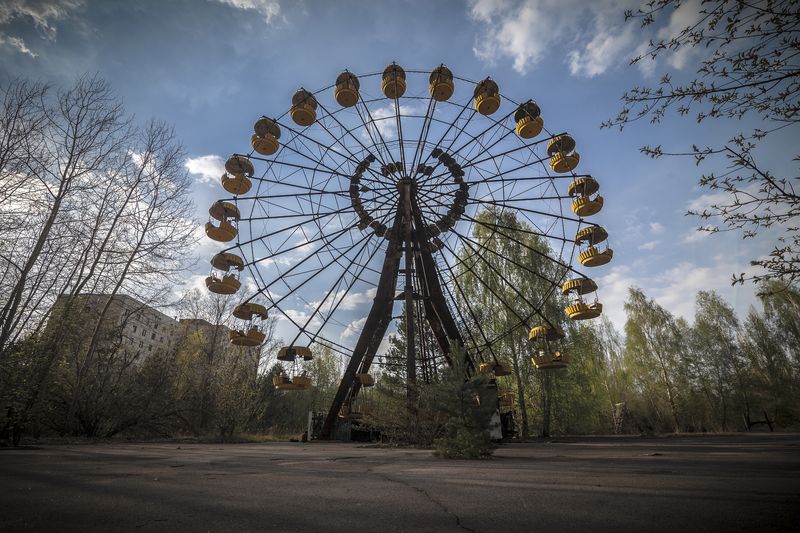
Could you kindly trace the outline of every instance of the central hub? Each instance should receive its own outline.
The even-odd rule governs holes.
[[[409,189],[412,196],[416,193],[416,187],[417,183],[415,178],[405,177],[400,179],[397,183],[397,187],[398,191],[402,194],[404,193],[405,189]]]
[[[465,212],[468,201],[469,184],[464,179],[466,173],[456,158],[439,148],[434,148],[423,164],[419,163],[410,175],[400,161],[382,164],[378,170],[373,166],[377,160],[375,156],[369,155],[357,164],[350,178],[349,194],[352,206],[358,218],[356,225],[361,231],[371,230],[378,236],[390,238],[388,227],[393,224],[395,210],[404,208],[404,202],[410,202],[408,208],[413,209],[417,220],[421,219],[423,225],[414,224],[418,241],[432,251],[436,251],[444,247],[439,235],[452,230]],[[426,164],[433,158],[432,164]]]

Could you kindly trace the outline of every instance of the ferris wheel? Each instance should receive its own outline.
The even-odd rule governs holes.
[[[286,373],[274,379],[277,389],[306,388],[310,383],[302,368],[314,345],[325,345],[350,359],[326,422],[326,430],[344,406],[351,405],[360,388],[374,383],[369,371],[400,302],[404,304],[409,382],[417,379],[415,362],[427,355],[417,352],[413,338],[426,326],[448,362],[455,341],[464,350],[468,372],[506,372],[492,348],[497,341],[524,329],[534,346],[532,361],[541,369],[564,367],[566,359],[556,348],[563,334],[557,320],[545,310],[561,293],[570,299],[564,311],[571,320],[593,319],[602,313],[594,282],[572,266],[598,267],[613,259],[605,228],[586,220],[604,206],[597,179],[576,171],[580,161],[575,139],[568,133],[549,129],[535,101],[516,101],[500,92],[497,82],[489,78],[477,82],[455,76],[444,64],[430,71],[406,70],[393,63],[381,72],[360,75],[344,70],[330,86],[312,92],[300,87],[288,103],[286,113],[256,118],[249,149],[228,158],[220,184],[229,195],[210,206],[207,236],[230,246],[211,258],[212,272],[205,281],[210,291],[221,294],[241,293],[242,301],[233,312],[243,327],[231,332],[232,344],[258,347],[265,339],[257,324],[271,313],[279,318],[290,339],[277,358],[288,363]],[[496,266],[503,252],[489,243],[498,238],[536,254],[538,267],[515,262],[514,267],[542,282],[536,294],[527,294]],[[464,281],[469,276],[508,316],[500,327],[481,317],[479,302],[471,303]],[[487,270],[506,284],[502,291],[478,274]],[[359,305],[372,304],[368,315],[354,319],[352,315]],[[545,244],[533,248],[526,234]]]

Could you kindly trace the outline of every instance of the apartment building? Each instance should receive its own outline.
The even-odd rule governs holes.
[[[105,305],[109,305],[104,318],[104,329],[111,335],[106,342],[120,342],[120,348],[138,359],[143,360],[150,354],[169,351],[181,340],[197,332],[202,332],[204,340],[217,344],[213,348],[216,352],[227,356],[246,357],[248,364],[252,363],[254,370],[258,370],[258,348],[244,348],[231,345],[229,341],[229,328],[223,325],[216,325],[202,319],[193,318],[177,320],[146,304],[126,295],[88,294],[80,294],[73,296],[61,296],[55,303],[52,315],[57,316],[62,312],[67,312],[73,315],[70,322],[74,324],[73,317],[79,317],[86,330],[84,334],[88,337]]]

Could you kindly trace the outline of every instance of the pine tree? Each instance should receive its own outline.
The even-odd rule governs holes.
[[[443,370],[441,382],[429,386],[434,391],[432,395],[444,416],[443,435],[434,441],[436,455],[448,458],[476,459],[491,456],[493,446],[489,433],[491,419],[497,408],[497,391],[489,382],[489,378],[481,373],[468,379],[465,376],[464,351],[453,343],[453,367]]]

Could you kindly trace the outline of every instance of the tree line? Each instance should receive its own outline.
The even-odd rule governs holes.
[[[763,312],[753,308],[741,320],[727,302],[712,290],[696,293],[696,314],[692,324],[666,310],[640,288],[631,288],[624,306],[626,318],[622,334],[604,317],[592,321],[570,322],[562,312],[566,302],[556,293],[544,302],[542,311],[567,334],[561,349],[572,359],[567,369],[537,370],[531,362],[526,330],[520,328],[496,342],[491,351],[513,371],[502,386],[515,391],[517,422],[522,435],[711,431],[734,431],[752,429],[761,421],[778,428],[795,428],[800,412],[800,291],[795,287],[774,281],[763,284],[760,293]],[[511,213],[485,212],[478,216],[473,238],[484,249],[489,248],[497,253],[480,253],[463,249],[461,260],[467,267],[460,273],[465,292],[457,305],[464,307],[464,316],[473,317],[491,331],[506,331],[516,323],[505,302],[513,302],[519,290],[531,295],[547,295],[553,291],[544,278],[558,279],[558,265],[545,257],[553,254],[546,243]],[[491,227],[517,228],[516,234],[494,232]],[[541,277],[531,275],[532,270],[546,275]]]

